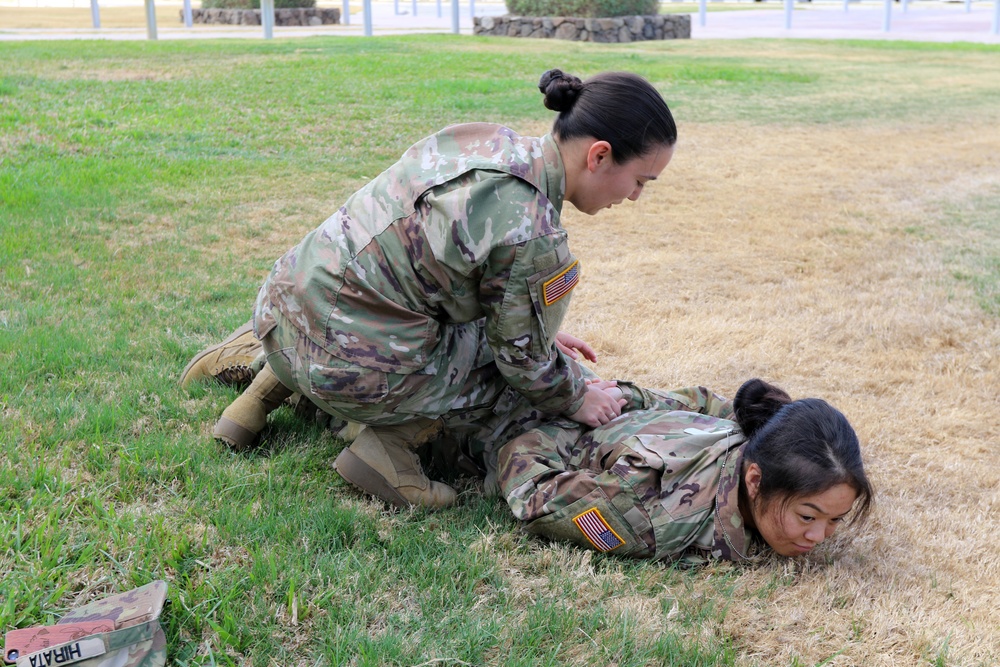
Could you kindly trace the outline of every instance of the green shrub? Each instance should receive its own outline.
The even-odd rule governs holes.
[[[214,8],[235,9],[260,9],[260,0],[202,0],[202,9]],[[286,8],[311,8],[315,7],[315,0],[274,0],[274,5],[275,9]]]
[[[506,0],[507,8],[510,14],[518,16],[562,16],[585,17],[610,17],[640,15],[654,15],[658,13],[659,0]]]

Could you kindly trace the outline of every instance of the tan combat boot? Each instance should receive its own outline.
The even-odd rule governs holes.
[[[187,387],[191,382],[213,379],[225,385],[244,387],[251,383],[263,362],[263,352],[261,344],[254,335],[252,320],[236,330],[224,340],[201,351],[188,363],[181,376],[181,387]]]
[[[376,427],[368,426],[362,429],[350,447],[343,450],[334,463],[334,468],[342,477],[365,493],[373,495],[399,508],[406,508],[413,505],[434,509],[444,508],[454,504],[456,500],[456,491],[448,485],[428,479],[422,469],[418,458],[413,450],[425,442],[441,429],[437,423],[429,429],[426,422],[390,427]]]
[[[285,387],[278,379],[269,366],[265,365],[253,380],[249,387],[224,411],[213,432],[214,437],[237,451],[246,450],[255,444],[260,433],[266,425],[267,415],[293,394],[292,390]]]

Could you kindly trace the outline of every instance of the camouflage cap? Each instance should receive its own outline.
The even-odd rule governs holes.
[[[69,612],[54,626],[30,629],[37,632],[13,631],[20,634],[13,642],[8,632],[4,653],[5,661],[18,667],[49,667],[57,665],[72,665],[79,667],[164,667],[166,660],[166,646],[165,637],[158,620],[166,599],[167,583],[157,580],[136,589],[89,603]],[[52,643],[57,636],[61,643]]]

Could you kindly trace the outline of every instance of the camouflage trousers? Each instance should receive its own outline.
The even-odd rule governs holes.
[[[321,411],[340,420],[358,422],[374,430],[419,422],[423,429],[428,419],[439,422],[439,435],[428,443],[422,458],[431,460],[438,477],[448,478],[462,474],[484,476],[487,481],[487,493],[495,493],[496,450],[500,445],[548,420],[561,420],[558,416],[540,412],[508,385],[494,362],[492,353],[486,341],[484,321],[443,326],[444,337],[426,367],[414,373],[398,374],[363,368],[335,357],[306,337],[279,314],[272,310],[275,324],[261,340],[269,365],[282,384],[306,397]]]

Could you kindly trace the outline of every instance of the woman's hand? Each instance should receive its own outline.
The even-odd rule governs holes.
[[[609,380],[585,378],[585,382],[590,386],[596,387],[608,393],[613,399],[617,400],[621,399],[620,403],[623,407],[626,402],[623,398],[623,392],[617,385],[617,381],[613,380]]]
[[[587,360],[596,363],[597,359],[596,353],[592,347],[581,339],[561,331],[556,333],[555,342],[556,346],[566,355],[575,360],[579,359],[581,355]]]
[[[615,390],[620,396],[621,391],[615,387],[613,381],[596,381],[588,384],[583,406],[577,411],[569,415],[569,419],[586,425],[593,428],[606,424],[621,414],[621,410],[626,402],[624,398],[615,398],[610,391]],[[600,386],[610,384],[610,386]]]

